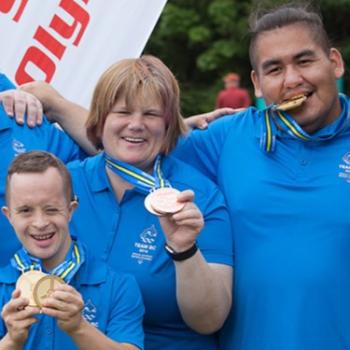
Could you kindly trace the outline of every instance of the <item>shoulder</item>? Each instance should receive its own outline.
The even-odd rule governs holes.
[[[168,156],[166,159],[166,163],[169,170],[170,179],[171,185],[181,191],[189,189],[195,192],[195,200],[199,205],[205,203],[209,200],[214,196],[221,196],[221,192],[219,190],[217,185],[207,176],[189,164],[172,156]]]
[[[90,171],[94,169],[98,168],[103,160],[102,158],[103,158],[102,154],[99,154],[94,156],[88,157],[83,160],[79,160],[73,161],[67,164],[68,169],[72,172],[86,171]]]
[[[0,284],[5,285],[3,284],[7,284],[10,285],[15,284],[20,274],[20,272],[14,268],[11,264],[9,264],[5,266],[0,268]]]

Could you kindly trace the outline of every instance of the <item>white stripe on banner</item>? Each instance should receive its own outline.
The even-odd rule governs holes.
[[[113,63],[123,58],[138,57],[141,53],[165,5],[166,0],[0,0],[0,26],[1,30],[0,41],[1,50],[0,61],[0,69],[15,82],[19,84],[34,80],[44,80],[50,83],[66,97],[87,107],[90,101],[93,89],[99,77],[104,70]]]

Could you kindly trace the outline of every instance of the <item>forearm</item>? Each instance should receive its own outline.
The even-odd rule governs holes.
[[[17,344],[9,337],[8,332],[0,341],[0,350],[22,350],[23,348],[23,344]]]
[[[60,96],[58,96],[50,101],[50,107],[45,110],[49,120],[56,122],[83,148],[86,153],[92,155],[97,153],[95,146],[88,140],[86,132],[85,124],[87,119],[88,113],[86,109],[79,105],[67,100]]]
[[[187,260],[175,262],[176,276],[176,285],[177,301],[183,318],[187,325],[199,333],[207,334],[212,333],[221,328],[230,310],[232,299],[232,269],[230,266],[215,264],[208,264],[203,257],[199,250],[195,255]]]
[[[96,328],[87,322],[88,321],[83,320],[81,325],[78,330],[77,330],[69,335],[73,338],[72,339],[80,350],[107,350],[105,349],[114,350],[138,350],[138,347],[134,346],[130,344],[123,343],[119,343],[114,341],[109,338]]]

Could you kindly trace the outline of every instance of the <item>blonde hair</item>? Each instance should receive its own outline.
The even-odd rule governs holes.
[[[114,64],[105,71],[100,78],[96,86],[94,91],[89,114],[86,125],[88,138],[97,148],[103,148],[101,137],[106,118],[119,98],[124,97],[127,107],[131,106],[135,98],[146,102],[150,97],[160,99],[164,114],[166,125],[166,129],[165,142],[163,152],[166,154],[170,152],[176,144],[178,137],[186,131],[186,128],[180,110],[180,95],[178,82],[168,67],[159,59],[150,55],[144,55],[139,58],[133,59],[124,59]]]

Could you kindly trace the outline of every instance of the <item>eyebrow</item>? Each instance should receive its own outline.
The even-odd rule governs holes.
[[[301,51],[294,56],[293,57],[293,61],[300,59],[304,57],[313,57],[315,56],[315,52],[312,50],[306,49]],[[280,64],[281,60],[279,59],[269,59],[271,60],[266,60],[262,65],[262,70],[266,70],[272,66]]]

